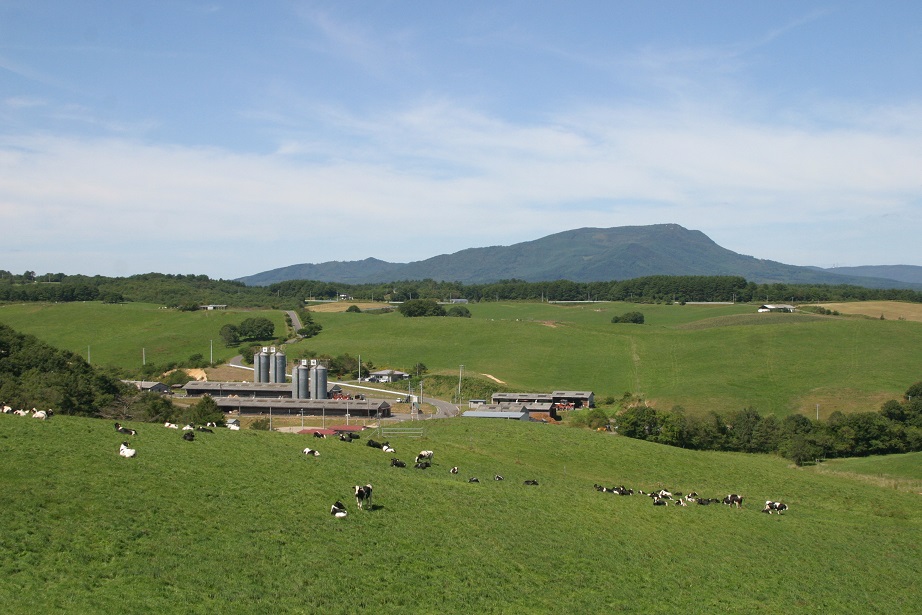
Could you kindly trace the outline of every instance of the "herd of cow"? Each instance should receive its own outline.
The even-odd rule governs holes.
[[[375,508],[371,505],[372,485],[368,484],[363,486],[357,485],[353,487],[357,507],[362,510]],[[414,469],[425,470],[431,468],[433,463],[434,452],[430,450],[422,450],[414,457]],[[343,502],[338,500],[330,507],[330,514],[338,518],[345,518],[349,514]],[[386,453],[396,453],[395,449],[387,442],[378,442],[372,438],[366,441],[367,446],[381,450]],[[351,442],[361,437],[351,431],[337,434],[340,441]],[[392,456],[390,466],[396,468],[407,468],[408,463]],[[303,454],[316,457],[320,455],[321,451],[308,447],[302,450]],[[536,480],[530,479],[522,483],[528,486],[536,486],[540,483]],[[316,430],[312,436],[319,438],[326,438],[326,434]],[[449,474],[459,474],[459,466],[454,466],[449,470]],[[479,477],[469,477],[468,483],[480,483]],[[505,478],[498,474],[493,476],[495,481],[501,481]]]
[[[743,496],[736,494],[729,494],[722,499],[700,497],[695,491],[684,495],[680,492],[671,492],[665,489],[647,492],[638,489],[638,495],[650,497],[654,506],[667,506],[686,507],[690,504],[707,505],[718,503],[737,508],[743,508]],[[372,484],[354,486],[354,493],[357,507],[362,510],[373,509],[372,500]],[[196,426],[190,423],[183,427],[183,440],[194,441],[194,431],[212,433],[216,423],[209,423],[205,426]],[[430,450],[422,450],[415,457],[414,468],[424,470],[432,467],[434,452]],[[39,411],[12,410],[9,406],[3,405],[2,412],[43,419],[51,418],[53,410]],[[625,496],[634,495],[636,491],[620,485],[616,487],[606,487],[595,483],[594,488],[599,492]],[[788,510],[788,506],[780,501],[767,500],[761,512],[769,514],[781,514]],[[370,447],[379,449],[387,453],[396,453],[395,449],[387,442],[378,442],[370,438],[365,444]],[[137,455],[137,450],[130,447],[129,441],[123,441],[119,447],[119,455],[131,459]],[[341,501],[337,500],[331,507],[331,514],[338,518],[345,518],[348,513]],[[119,422],[114,423],[115,432],[136,437],[138,431],[123,426]],[[360,437],[356,434],[351,432],[337,434],[341,441],[350,442]],[[407,463],[393,456],[390,462],[390,467],[407,468]],[[302,454],[316,457],[320,455],[319,450],[308,447],[303,449]],[[537,486],[538,480],[524,480],[524,485]],[[167,422],[163,425],[168,428],[179,429],[178,425]],[[479,477],[469,477],[468,483],[480,483]],[[448,473],[459,474],[459,468],[454,465]],[[317,430],[313,436],[320,438],[327,437]],[[501,481],[505,478],[498,474],[494,476],[494,481]],[[231,426],[239,429],[238,425]]]
[[[729,494],[722,499],[714,498],[702,498],[695,492],[691,492],[685,495],[681,492],[673,493],[665,489],[656,491],[646,492],[638,489],[637,494],[651,498],[653,506],[667,506],[671,503],[677,507],[686,507],[690,504],[707,505],[718,503],[737,508],[743,508],[743,496],[736,494]],[[634,494],[635,490],[626,488],[622,485],[609,488],[595,483],[594,488],[599,492],[625,496]],[[788,510],[788,506],[784,503],[769,500],[765,502],[765,506],[761,512],[769,514],[778,513],[779,515]]]

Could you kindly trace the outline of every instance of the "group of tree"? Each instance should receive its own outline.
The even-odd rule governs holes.
[[[447,310],[434,299],[413,299],[402,302],[397,311],[406,317],[420,317],[441,316],[471,318],[470,310],[465,305],[453,305]]]
[[[818,458],[862,456],[876,454],[902,453],[922,450],[922,381],[910,387],[903,400],[890,400],[877,412],[844,413],[836,411],[826,420],[812,420],[800,414],[789,415],[779,420],[773,415],[762,416],[752,407],[724,414],[711,412],[703,416],[688,416],[680,406],[664,413],[646,405],[643,401],[626,394],[622,402],[623,409],[610,419],[611,426],[621,435],[691,449],[781,454],[799,464]]]
[[[614,316],[611,321],[613,323],[644,324],[645,319],[643,313],[636,311],[630,311],[632,312],[627,312],[619,316]]]
[[[226,324],[221,327],[219,333],[227,346],[234,346],[246,341],[268,340],[272,338],[276,328],[270,319],[263,317],[251,317],[245,319],[238,325],[230,324]]]
[[[796,284],[779,283],[757,284],[739,276],[650,276],[619,281],[577,282],[566,280],[531,282],[515,279],[479,284],[466,284],[428,279],[357,285],[305,280],[286,281],[263,287],[246,285],[234,280],[211,279],[204,275],[181,275],[152,273],[121,277],[67,275],[59,273],[38,275],[31,271],[16,275],[0,269],[0,301],[123,301],[144,302],[193,309],[206,304],[225,304],[237,307],[262,307],[294,309],[303,306],[305,299],[335,300],[343,293],[363,300],[403,302],[421,299],[443,301],[460,298],[472,301],[572,301],[591,300],[648,303],[702,301],[769,302],[797,303],[860,300],[896,300],[922,303],[922,292],[905,289],[873,289],[852,285]]]

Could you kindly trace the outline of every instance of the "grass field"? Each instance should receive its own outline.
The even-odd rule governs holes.
[[[434,373],[458,374],[460,364],[468,374],[490,374],[514,389],[544,391],[564,389],[594,391],[598,399],[630,392],[641,395],[663,410],[679,404],[691,412],[723,411],[752,406],[761,412],[779,415],[800,412],[823,418],[835,411],[876,411],[884,401],[898,397],[920,377],[916,350],[922,343],[922,324],[906,321],[825,317],[802,314],[755,314],[753,306],[735,305],[701,306],[610,304],[555,305],[531,303],[485,303],[468,305],[473,318],[405,318],[396,313],[382,315],[319,313],[314,318],[325,327],[321,335],[293,346],[292,354],[303,348],[334,355],[346,352],[373,360],[377,366],[408,370],[419,360]],[[645,314],[646,325],[610,324],[611,317],[636,309]]]
[[[462,364],[466,375],[521,391],[592,390],[598,400],[628,392],[642,396],[662,411],[680,405],[691,413],[738,410],[750,406],[763,414],[782,416],[796,412],[827,418],[833,411],[875,411],[887,400],[900,397],[910,385],[922,379],[918,363],[918,348],[922,347],[922,323],[911,320],[819,316],[806,314],[756,314],[752,305],[638,305],[626,303],[573,304],[511,303],[468,304],[473,318],[405,318],[398,313],[374,314],[317,311],[313,318],[324,327],[320,335],[285,347],[291,359],[309,351],[333,355],[348,353],[381,367],[409,371],[420,361],[434,374],[458,376]],[[144,347],[148,362],[182,361],[196,352],[209,359],[212,338],[216,362],[237,353],[221,344],[218,332],[223,324],[258,314],[273,318],[278,332],[285,331],[282,312],[225,311],[181,313],[141,304],[110,305],[96,304],[0,305],[0,321],[85,356],[90,345],[93,364],[138,366]],[[645,325],[611,324],[611,317],[638,309],[645,315]],[[890,308],[909,314],[914,305],[893,303]]]
[[[918,304],[899,302],[877,301],[864,301],[865,302],[829,303],[817,304],[830,310],[851,315],[861,315],[873,318],[883,317],[890,320],[898,320],[903,319],[922,323],[922,304]]]
[[[226,348],[218,332],[226,324],[239,325],[245,318],[259,316],[269,318],[275,325],[276,335],[285,335],[286,325],[282,311],[258,310],[223,310],[186,312],[162,309],[158,305],[136,303],[112,304],[75,302],[58,304],[40,304],[36,303],[0,305],[0,321],[23,333],[29,333],[59,348],[70,350],[90,360],[95,365],[114,365],[132,368],[141,366],[143,361],[155,364],[184,361],[194,354],[201,354],[207,362],[213,351],[215,362],[225,361],[238,353],[238,349]]]
[[[0,603],[7,614],[60,613],[529,613],[674,612],[905,613],[916,609],[922,564],[920,496],[842,476],[794,468],[777,457],[688,451],[610,435],[534,423],[458,419],[426,422],[423,440],[390,439],[400,458],[409,459],[422,448],[435,450],[435,467],[426,471],[388,467],[389,456],[363,445],[368,436],[352,444],[279,433],[219,430],[184,443],[177,432],[148,424],[130,424],[140,432],[130,439],[139,456],[125,460],[115,453],[122,436],[106,421],[60,416],[46,422],[0,414],[0,503],[6,514],[0,538]],[[596,493],[593,483],[647,490],[666,488],[718,498],[734,491],[747,497],[742,511],[723,506],[653,507],[646,497]],[[375,487],[374,510],[357,511],[350,488],[370,481]],[[791,508],[783,517],[758,512],[766,499],[785,501]],[[349,517],[335,520],[328,509],[337,498],[347,504]],[[321,449],[319,458],[301,455],[304,445]],[[525,479],[538,479],[538,487],[522,486]]]

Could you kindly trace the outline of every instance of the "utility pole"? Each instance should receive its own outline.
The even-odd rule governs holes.
[[[458,395],[458,404],[461,405],[462,383],[462,379],[464,366],[463,363],[460,367],[459,372]]]

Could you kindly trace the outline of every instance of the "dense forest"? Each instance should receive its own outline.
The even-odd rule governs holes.
[[[0,270],[0,301],[23,302],[32,301],[55,302],[84,301],[160,303],[167,306],[194,309],[197,305],[224,304],[237,307],[295,308],[308,299],[331,300],[343,295],[359,300],[388,301],[405,301],[413,299],[448,300],[462,298],[472,301],[629,301],[638,303],[710,301],[802,303],[859,300],[890,300],[922,302],[922,292],[903,289],[872,289],[850,285],[757,284],[738,276],[652,276],[621,281],[597,282],[574,282],[566,280],[539,282],[505,280],[487,284],[467,284],[427,280],[355,285],[303,280],[283,282],[264,287],[248,286],[233,280],[215,280],[203,275],[182,275],[151,273],[115,278],[100,276],[65,275],[60,273],[39,275],[29,271],[19,275]]]

